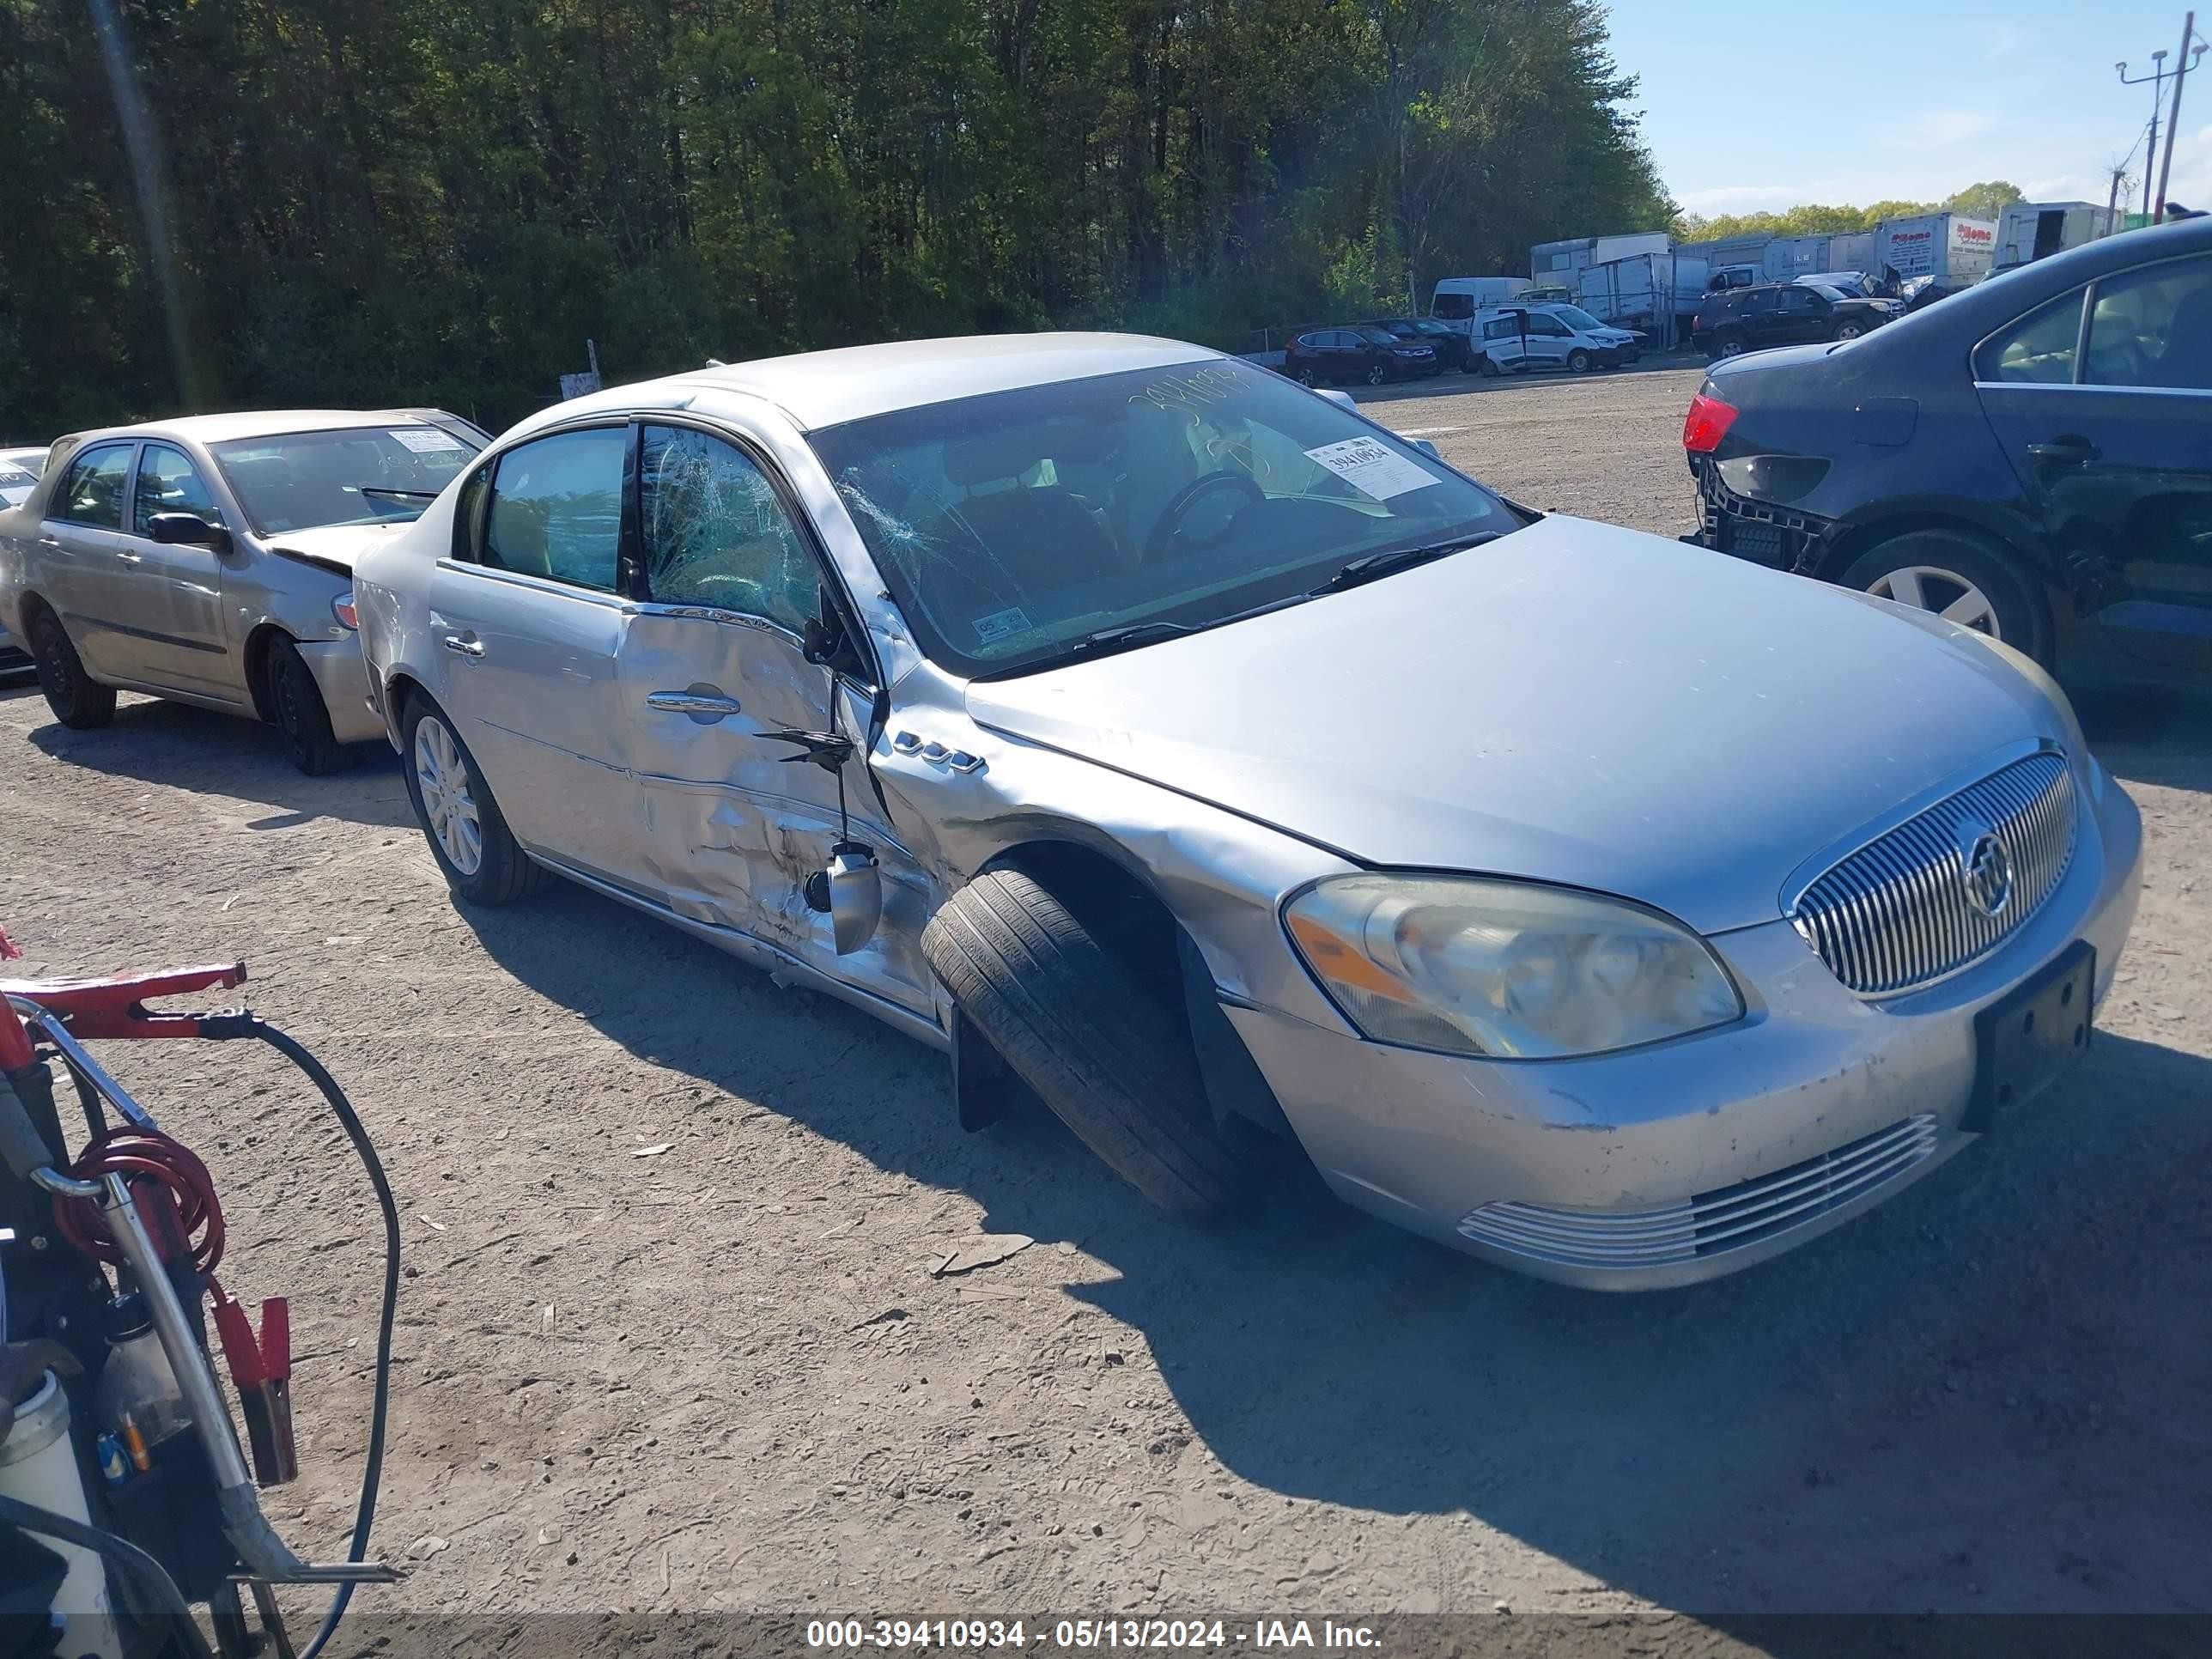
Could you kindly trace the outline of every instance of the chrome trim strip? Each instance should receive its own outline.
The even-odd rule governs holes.
[[[1484,1206],[1462,1219],[1457,1230],[1464,1237],[1492,1248],[1566,1267],[1635,1269],[1676,1267],[1780,1239],[1907,1175],[1935,1152],[1942,1138],[1935,1115],[1920,1113],[1849,1145],[1771,1174],[1672,1204],[1633,1210],[1592,1211],[1507,1201]]]
[[[1972,384],[1978,392],[1999,390],[2010,392],[2028,391],[2069,393],[2090,392],[2094,393],[2190,398],[2212,398],[2212,390],[2112,385],[2075,382],[2008,381],[1987,382],[1977,380]]]

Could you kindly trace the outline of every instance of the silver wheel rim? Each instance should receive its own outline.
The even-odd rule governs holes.
[[[428,830],[448,860],[463,876],[474,876],[482,866],[483,837],[477,804],[474,801],[467,769],[456,740],[440,719],[427,716],[417,724],[413,748],[416,780]]]
[[[1850,339],[1858,337],[1862,331],[1856,324],[1846,324],[1838,329],[1838,337],[1841,339]]]
[[[1944,619],[2001,640],[2002,633],[1993,605],[1981,589],[1960,574],[1938,567],[1915,565],[1890,573],[1872,583],[1867,591],[1875,596],[1936,614]]]
[[[1729,357],[1741,354],[1745,349],[1743,343],[1740,341],[1731,339],[1723,341],[1720,349],[1722,356]]]

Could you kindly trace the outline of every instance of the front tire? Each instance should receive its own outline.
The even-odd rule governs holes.
[[[1498,365],[1486,352],[1474,358],[1473,366],[1480,378],[1495,378],[1499,373]]]
[[[997,869],[982,873],[939,909],[921,936],[923,953],[961,1011],[1020,1078],[1086,1146],[1155,1205],[1187,1219],[1207,1220],[1236,1205],[1243,1165],[1216,1125],[1189,1042],[1179,1019],[1048,890],[1020,870]]]
[[[442,710],[423,699],[410,700],[404,720],[404,770],[409,794],[432,851],[455,896],[471,904],[495,908],[524,897],[543,887],[547,873],[529,858],[512,835],[477,766]]]
[[[39,685],[56,720],[66,728],[88,731],[111,723],[117,708],[117,692],[90,678],[58,617],[41,605],[27,629]]]
[[[1909,532],[1886,541],[1854,561],[1839,578],[1841,585],[1936,614],[1961,626],[1988,634],[2048,665],[2051,637],[2042,604],[2033,583],[1994,547],[1966,532],[1932,529]]]
[[[1567,367],[1571,373],[1580,374],[1587,373],[1591,367],[1592,360],[1590,354],[1583,349],[1576,349],[1570,353],[1567,361]]]
[[[1858,321],[1848,320],[1837,325],[1832,337],[1836,341],[1842,342],[1859,338],[1865,331],[1865,325]]]
[[[337,740],[319,685],[293,641],[278,640],[270,650],[267,674],[271,722],[283,736],[294,764],[307,776],[325,775],[349,769],[356,759],[354,751]]]

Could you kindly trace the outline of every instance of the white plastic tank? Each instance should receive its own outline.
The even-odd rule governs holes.
[[[0,1445],[0,1493],[88,1525],[90,1519],[70,1429],[70,1417],[68,1398],[53,1372],[47,1370],[40,1387],[16,1405],[13,1427]],[[105,1561],[97,1553],[63,1540],[40,1536],[38,1542],[62,1555],[70,1566],[53,1607],[64,1620],[64,1633],[58,1651],[71,1656],[97,1654],[103,1659],[121,1659],[119,1638],[111,1613]]]

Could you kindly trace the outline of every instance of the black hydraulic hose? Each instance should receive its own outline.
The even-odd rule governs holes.
[[[178,1637],[192,1659],[214,1659],[188,1606],[172,1577],[155,1559],[120,1536],[15,1498],[0,1495],[0,1522],[100,1553],[122,1565],[151,1593],[158,1605],[152,1612],[173,1622]]]
[[[384,1453],[388,1405],[391,1357],[401,1268],[401,1231],[395,1200],[371,1139],[342,1089],[319,1060],[295,1038],[249,1013],[201,1017],[202,1035],[216,1039],[250,1037],[264,1042],[290,1060],[319,1090],[352,1143],[374,1190],[386,1229],[386,1259],[373,1388],[373,1403],[362,1486],[347,1561],[358,1564],[367,1559]],[[319,1632],[301,1651],[298,1659],[315,1659],[334,1634],[349,1603],[353,1584],[338,1585]]]

